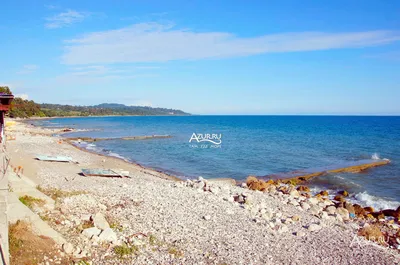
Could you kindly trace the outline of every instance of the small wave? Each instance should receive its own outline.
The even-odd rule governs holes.
[[[400,206],[400,202],[387,200],[383,198],[371,195],[366,192],[362,192],[358,193],[354,196],[356,200],[360,203],[365,206],[371,206],[378,210],[387,209],[396,209]]]
[[[378,153],[374,153],[373,155],[372,153],[371,159],[375,160],[379,160],[382,158],[380,158]]]
[[[107,155],[113,157],[119,158],[127,161],[128,160],[124,157],[116,153],[112,152],[108,152]]]

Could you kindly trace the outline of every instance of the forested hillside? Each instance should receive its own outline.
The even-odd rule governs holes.
[[[122,115],[190,115],[180,110],[162,108],[157,108],[138,106],[127,106],[122,104],[110,103],[105,103],[93,106],[78,106],[54,104],[38,104],[31,100],[26,100],[16,97],[12,103],[12,106],[8,116],[15,118],[17,117],[21,118],[38,117],[55,117],[78,116],[99,116]],[[8,94],[12,94],[11,90],[6,86],[0,86],[0,93]]]

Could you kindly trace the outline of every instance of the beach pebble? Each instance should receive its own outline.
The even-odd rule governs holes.
[[[295,235],[301,237],[305,236],[305,232],[301,231],[299,231],[295,233]]]
[[[311,224],[308,226],[308,230],[312,232],[320,230],[322,227],[320,225],[316,224]]]
[[[327,220],[329,217],[328,213],[324,211],[320,212],[320,218],[324,220]]]
[[[301,217],[298,215],[294,215],[291,219],[295,222],[300,221]]]
[[[210,221],[211,217],[210,215],[207,215],[203,216],[203,219],[208,221],[209,219]]]
[[[67,254],[71,254],[73,252],[74,248],[72,244],[70,243],[64,243],[62,246],[63,251]]]
[[[278,230],[279,233],[285,233],[289,231],[288,227],[285,225],[281,225],[279,229]]]
[[[304,202],[302,202],[301,205],[302,209],[305,210],[309,210],[310,209],[310,205],[308,203]]]
[[[317,215],[319,214],[320,210],[320,208],[318,206],[314,205],[309,209],[310,214],[318,216]]]

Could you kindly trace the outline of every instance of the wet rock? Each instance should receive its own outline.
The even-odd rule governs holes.
[[[343,191],[339,191],[338,194],[343,195],[341,196],[348,197],[349,195],[349,193],[345,190],[341,190]]]
[[[385,219],[385,216],[382,211],[378,211],[380,212],[374,212],[370,214],[375,218],[379,220],[381,219]]]
[[[321,191],[319,194],[322,196],[328,196],[329,195],[328,191],[324,190],[325,191]]]
[[[334,198],[335,201],[341,202],[345,202],[346,201],[343,195],[336,195]]]
[[[388,209],[384,209],[386,210],[382,210],[382,213],[386,216],[391,216],[395,218],[400,218],[400,212],[395,211],[397,210]]]
[[[246,181],[246,184],[249,189],[253,190],[257,190],[262,191],[264,190],[273,183],[273,180],[266,182],[264,180],[260,180],[253,176],[249,176]]]
[[[317,201],[322,201],[322,199],[323,199],[321,194],[317,194],[316,193],[315,198],[319,200]]]
[[[357,204],[353,204],[354,211],[357,216],[360,217],[364,217],[367,213],[364,209],[364,208]]]
[[[109,224],[105,218],[103,214],[99,213],[95,213],[97,214],[93,217],[93,222],[96,227],[102,230],[104,230],[110,227]]]
[[[96,236],[100,234],[101,232],[101,230],[96,227],[92,227],[90,228],[85,229],[82,231],[82,235],[83,235],[90,239],[91,238],[94,236]]]
[[[298,186],[297,189],[299,192],[310,192],[310,188],[306,186]]]
[[[118,240],[117,237],[116,233],[110,228],[106,228],[104,231],[103,230],[99,236],[99,240],[103,242],[116,242]]]
[[[369,213],[370,213],[374,212],[374,208],[372,207],[364,207],[364,210]]]

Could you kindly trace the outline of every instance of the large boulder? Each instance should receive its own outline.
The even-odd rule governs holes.
[[[355,213],[358,217],[362,217],[366,215],[367,213],[364,208],[357,204],[353,204],[353,206]]]

